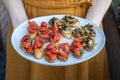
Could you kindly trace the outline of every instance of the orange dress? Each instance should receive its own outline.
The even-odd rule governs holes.
[[[91,59],[87,61],[74,65],[63,67],[55,67],[42,65],[34,63],[31,62],[23,58],[18,54],[16,53],[11,44],[10,38],[12,33],[12,28],[10,27],[8,36],[7,49],[7,59],[6,76],[6,80],[109,80],[109,75],[107,59],[106,51],[105,46],[102,50],[98,55]],[[56,14],[67,14],[79,16],[84,18],[86,14],[88,8],[92,5],[90,0],[23,0],[24,6],[29,19],[35,17],[47,15]]]

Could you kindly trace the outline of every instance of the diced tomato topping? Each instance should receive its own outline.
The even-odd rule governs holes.
[[[49,39],[50,38],[49,34],[43,34],[45,35],[41,34],[40,33],[40,37],[44,39],[45,37],[45,39]]]
[[[31,46],[27,49],[26,50],[27,53],[32,53],[33,49],[33,46]]]
[[[57,55],[59,52],[60,51],[54,48],[53,47],[50,51],[52,52],[50,53],[53,53]]]
[[[60,48],[64,48],[66,53],[68,54],[70,51],[70,45],[67,43],[63,43],[59,45]]]
[[[71,49],[73,53],[73,54],[78,55],[80,54],[81,49],[83,49],[82,43],[83,41],[79,38],[75,38],[73,41],[71,47],[72,45],[72,49]]]
[[[31,43],[29,42],[22,42],[23,48],[24,48],[28,49],[31,45]]]
[[[35,41],[34,44],[34,50],[41,48],[43,44],[41,43],[39,42],[41,41]]]
[[[30,27],[35,30],[39,27],[38,26],[36,22],[34,21],[28,21],[29,27]]]
[[[69,55],[61,49],[59,49],[59,55],[65,57],[67,57]]]
[[[72,52],[74,53],[72,54],[79,55],[81,50],[78,46],[78,48],[73,47]]]
[[[48,50],[50,50],[54,48],[54,45],[52,44],[48,44],[46,48]]]
[[[27,35],[24,35],[21,41],[26,41],[28,37],[28,33]]]
[[[80,43],[84,42],[83,41],[83,40],[79,38],[75,38],[73,42]]]
[[[50,52],[51,51],[46,51],[45,55],[46,53],[46,57],[47,55],[51,60],[55,60],[57,57],[57,55]]]
[[[28,25],[29,24],[28,28],[27,28],[29,33],[34,33],[38,28],[38,26],[36,22],[34,21],[28,21]]]
[[[59,33],[53,32],[49,35],[51,35],[51,38],[52,42],[56,42],[60,40],[61,36],[61,34]]]
[[[51,30],[54,32],[59,32],[58,26],[54,26],[50,28],[53,28]]]
[[[54,47],[56,46],[52,44],[48,44],[46,48],[46,53],[45,54],[49,56],[51,59],[55,59],[57,55],[59,52],[59,50]]]
[[[37,30],[35,30],[29,27],[27,28],[29,33],[33,33]]]
[[[41,48],[43,46],[44,42],[40,37],[36,37],[34,43],[34,48],[33,46],[34,50]]]
[[[42,32],[47,31],[47,28],[45,27],[39,27],[39,31]]]
[[[41,25],[41,27],[47,27],[47,23],[46,22],[42,22]]]

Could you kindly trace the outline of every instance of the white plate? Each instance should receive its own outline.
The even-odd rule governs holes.
[[[11,41],[14,48],[20,56],[24,57],[26,59],[36,63],[45,65],[54,66],[64,66],[71,65],[83,62],[90,59],[96,55],[101,51],[105,44],[105,40],[106,40],[103,32],[99,27],[90,21],[87,20],[79,17],[75,17],[79,20],[80,24],[80,26],[82,26],[89,23],[93,25],[94,26],[96,31],[95,44],[94,49],[92,51],[88,51],[84,50],[84,53],[82,57],[78,59],[76,58],[70,53],[67,61],[61,61],[58,59],[57,58],[56,62],[52,63],[50,63],[44,59],[44,56],[43,58],[38,60],[33,57],[35,56],[31,55],[28,55],[23,52],[20,48],[20,41],[23,36],[28,33],[27,31],[28,21],[25,22],[19,25],[14,31],[11,38]],[[60,19],[64,17],[66,15],[52,15],[48,16],[44,16],[31,19],[31,21],[34,21],[38,23],[36,24],[40,24],[43,21],[48,22],[52,17],[56,17],[60,18]],[[61,43],[64,42],[69,42],[69,45],[72,41],[72,39],[70,40],[62,37]],[[46,45],[48,44],[47,42]]]

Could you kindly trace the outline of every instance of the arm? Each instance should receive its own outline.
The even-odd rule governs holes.
[[[7,9],[12,22],[14,29],[21,23],[27,20],[28,19],[24,10],[24,9],[23,5],[22,0],[2,0],[4,4]]]
[[[86,19],[93,21],[95,24],[100,25],[101,21],[102,21],[103,17],[105,14],[110,5],[112,0],[92,0],[93,2],[93,6],[89,8],[88,13],[87,11]]]

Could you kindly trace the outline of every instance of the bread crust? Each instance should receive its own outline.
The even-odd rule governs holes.
[[[65,57],[58,55],[58,57],[61,61],[65,61],[69,58],[67,57],[69,56]]]
[[[45,58],[48,62],[53,63],[57,60],[56,59],[52,60],[47,56],[45,54]]]

